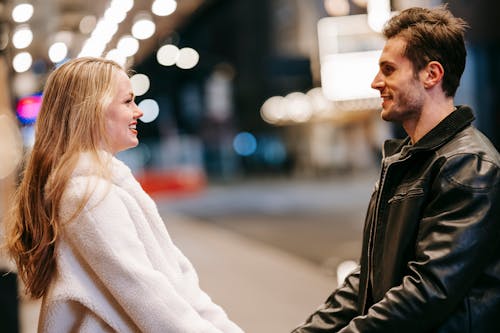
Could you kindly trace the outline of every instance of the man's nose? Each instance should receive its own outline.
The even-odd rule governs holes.
[[[382,79],[380,75],[380,72],[378,72],[374,78],[371,84],[371,86],[373,89],[380,90],[382,89],[384,84]]]

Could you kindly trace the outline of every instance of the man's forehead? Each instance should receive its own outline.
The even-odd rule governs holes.
[[[400,61],[407,58],[405,56],[406,41],[401,38],[390,38],[386,43],[381,54],[380,63],[390,61]]]

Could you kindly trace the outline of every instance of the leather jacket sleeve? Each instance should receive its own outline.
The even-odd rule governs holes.
[[[352,318],[359,315],[357,302],[358,300],[360,268],[358,266],[345,280],[343,286],[334,291],[324,303],[301,325],[291,332],[296,333],[308,333],[333,332],[347,325]]]
[[[426,332],[438,327],[466,296],[477,279],[486,269],[491,262],[498,261],[500,228],[498,217],[500,213],[500,195],[499,191],[500,171],[497,165],[474,154],[461,154],[450,158],[446,161],[433,181],[430,198],[423,210],[416,241],[415,256],[407,265],[407,273],[401,284],[390,289],[380,301],[371,306],[366,315],[354,317],[344,328],[337,330],[330,324],[331,332],[351,333],[358,332],[383,333],[394,332]],[[324,322],[330,323],[330,319],[315,315]],[[324,330],[304,330],[299,332],[321,332]],[[340,305],[333,309],[341,309]]]

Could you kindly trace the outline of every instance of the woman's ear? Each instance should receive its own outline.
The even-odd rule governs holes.
[[[421,72],[423,76],[422,79],[423,84],[425,89],[431,88],[442,82],[442,81],[444,74],[444,69],[442,65],[437,61],[432,61],[427,64],[427,65]]]

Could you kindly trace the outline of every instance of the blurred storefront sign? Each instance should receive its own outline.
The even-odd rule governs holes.
[[[378,92],[371,88],[371,83],[378,70],[378,59],[384,44],[384,38],[368,26],[368,15],[352,15],[341,17],[329,17],[321,19],[318,23],[318,37],[321,72],[321,82],[325,97],[333,101],[340,101],[366,99],[375,98],[376,100],[372,107],[376,108],[378,103]]]

